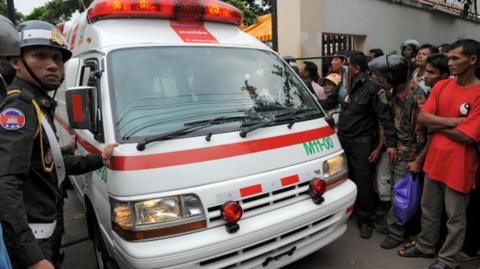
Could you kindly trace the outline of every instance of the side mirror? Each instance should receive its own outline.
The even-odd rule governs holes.
[[[73,129],[85,129],[94,131],[95,127],[95,95],[96,91],[95,87],[82,86],[80,87],[75,87],[67,89],[65,93],[66,105],[69,123]]]

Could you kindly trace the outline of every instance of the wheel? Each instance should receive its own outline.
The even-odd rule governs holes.
[[[117,264],[109,255],[102,236],[100,230],[98,222],[95,219],[95,225],[93,225],[93,234],[92,239],[95,252],[95,255],[97,263],[97,268],[100,269],[119,269],[119,266]]]

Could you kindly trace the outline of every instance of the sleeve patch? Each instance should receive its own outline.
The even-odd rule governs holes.
[[[387,94],[386,90],[382,89],[380,90],[379,90],[377,94],[378,94],[379,98],[379,99],[383,104],[388,105],[388,101]]]
[[[21,110],[14,108],[5,108],[0,114],[0,124],[4,129],[11,130],[16,130],[21,128],[24,127],[26,121],[25,118],[24,114]]]

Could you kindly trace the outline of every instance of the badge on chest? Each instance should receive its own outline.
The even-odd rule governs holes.
[[[471,110],[471,105],[468,103],[465,103],[461,104],[459,108],[459,112],[461,116],[468,116],[468,115]]]

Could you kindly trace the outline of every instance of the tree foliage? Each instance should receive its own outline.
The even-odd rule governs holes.
[[[236,7],[242,11],[244,16],[244,21],[242,22],[246,25],[250,25],[256,23],[258,15],[263,15],[270,12],[271,0],[222,0]]]
[[[271,5],[272,1],[270,0],[244,0],[244,2],[246,2],[248,8],[258,15],[263,15],[270,12]]]
[[[77,10],[82,11],[85,4],[86,8],[93,0],[50,0],[44,5],[40,7],[35,8],[30,14],[25,17],[26,20],[40,20],[47,21],[53,24],[59,23],[69,19],[72,13],[73,13]]]
[[[6,0],[0,0],[0,15],[2,15],[8,18],[8,12]],[[24,15],[22,13],[17,11],[16,14],[17,23],[18,22],[20,22],[24,20]]]
[[[248,7],[246,1],[242,0],[223,0],[223,1],[232,5],[236,7],[243,12],[243,17],[244,15],[243,22],[245,25],[249,25],[254,24],[257,20],[257,15],[249,8]]]

